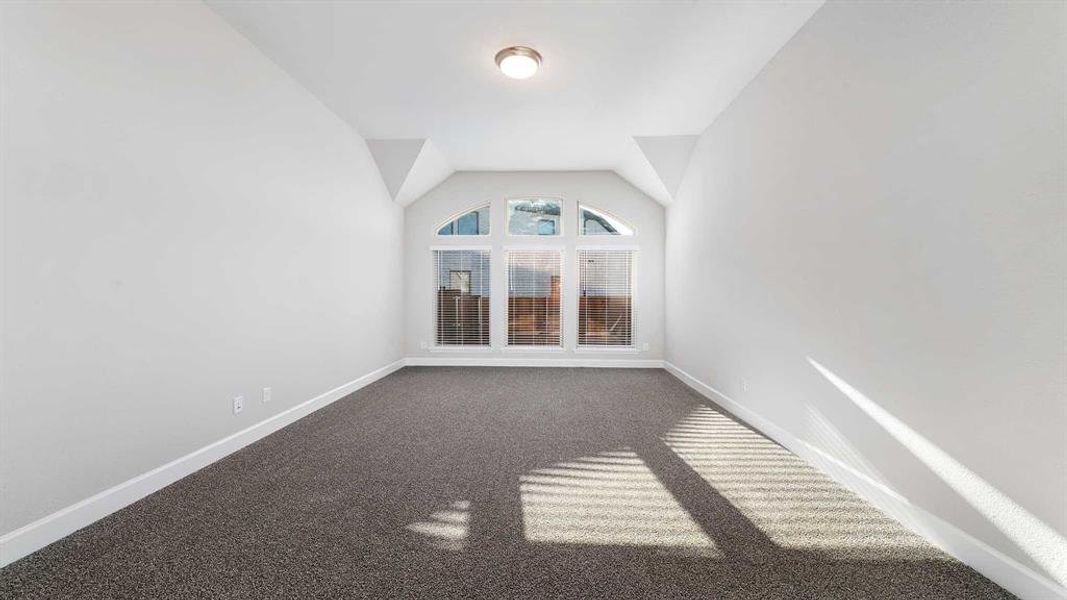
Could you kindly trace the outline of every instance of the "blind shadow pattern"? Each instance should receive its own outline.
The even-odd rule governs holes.
[[[0,571],[0,598],[531,598],[550,597],[772,599],[1011,599],[1007,592],[909,532],[768,439],[741,424],[661,370],[422,368],[406,368]]]

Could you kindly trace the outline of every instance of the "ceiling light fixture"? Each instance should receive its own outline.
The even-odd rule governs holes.
[[[495,61],[503,74],[510,78],[517,79],[526,79],[533,76],[539,69],[542,59],[541,55],[534,49],[522,46],[514,46],[503,49],[496,54]]]

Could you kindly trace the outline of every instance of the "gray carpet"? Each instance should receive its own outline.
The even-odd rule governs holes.
[[[1013,597],[985,578],[930,546],[764,437],[743,426],[661,370],[406,368],[175,484],[0,571],[2,598],[302,598],[525,597],[684,598],[945,598],[976,599]]]

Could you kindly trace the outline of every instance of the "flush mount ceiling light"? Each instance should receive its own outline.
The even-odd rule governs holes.
[[[503,74],[510,78],[517,79],[526,79],[533,76],[538,70],[542,60],[541,55],[534,49],[522,46],[514,46],[503,49],[496,54],[495,61]]]

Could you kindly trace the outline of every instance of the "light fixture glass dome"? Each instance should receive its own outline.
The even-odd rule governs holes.
[[[533,76],[538,70],[541,63],[541,55],[531,48],[520,46],[512,46],[504,49],[497,53],[495,61],[499,68],[507,77],[515,79],[526,79]]]

